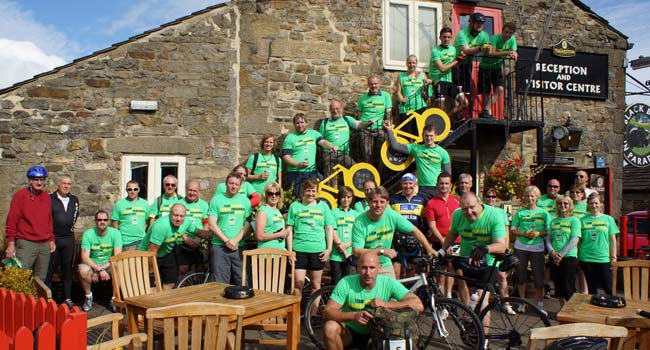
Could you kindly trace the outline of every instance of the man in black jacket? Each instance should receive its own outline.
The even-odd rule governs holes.
[[[71,308],[74,304],[71,299],[72,287],[72,262],[75,251],[74,226],[79,215],[79,202],[77,197],[71,194],[72,183],[72,179],[70,175],[61,175],[57,180],[57,191],[51,193],[52,212],[53,222],[53,230],[55,238],[56,250],[51,254],[47,276],[45,283],[51,287],[51,281],[53,273],[60,267],[64,290],[65,303]]]

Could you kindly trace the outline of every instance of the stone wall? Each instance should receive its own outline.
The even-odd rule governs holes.
[[[120,192],[120,175],[122,154],[183,155],[187,157],[187,176],[200,179],[204,198],[209,198],[217,181],[222,178],[235,163],[239,154],[238,132],[239,118],[237,91],[239,84],[238,49],[239,12],[235,6],[224,6],[145,34],[138,38],[77,61],[53,74],[49,74],[0,96],[0,146],[1,150],[0,175],[6,190],[0,209],[4,233],[4,221],[13,192],[26,184],[25,172],[30,165],[41,164],[51,173],[47,188],[54,191],[56,174],[71,173],[74,179],[73,193],[80,197],[82,218],[77,225],[77,235],[91,225],[92,214],[99,209],[111,210],[113,203],[125,195]],[[158,110],[152,113],[129,111],[130,100],[158,100]]]

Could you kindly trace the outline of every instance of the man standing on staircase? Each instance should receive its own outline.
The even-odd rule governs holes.
[[[451,162],[448,152],[442,147],[435,143],[436,131],[434,125],[426,125],[422,132],[424,144],[402,144],[397,141],[392,131],[392,125],[390,121],[384,120],[383,126],[387,134],[391,149],[394,151],[410,155],[414,157],[418,173],[419,185],[418,193],[428,200],[437,194],[437,178],[443,170],[451,175]]]

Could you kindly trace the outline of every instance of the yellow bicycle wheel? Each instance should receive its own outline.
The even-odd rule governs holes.
[[[429,108],[423,112],[419,119],[423,120],[423,125],[434,125],[436,133],[435,141],[439,142],[445,139],[449,134],[451,130],[451,123],[448,116],[444,110],[437,108]]]
[[[411,156],[396,152],[390,149],[389,141],[388,140],[383,143],[381,150],[381,159],[385,166],[394,171],[403,171],[413,162],[413,158]],[[408,144],[408,141],[402,137],[396,136],[398,143],[404,144]]]
[[[317,199],[326,201],[329,205],[331,209],[336,208],[337,206],[337,199],[331,194],[327,192],[323,191],[319,191],[317,195]]]
[[[379,187],[381,180],[378,172],[375,167],[368,163],[363,162],[361,163],[357,163],[350,168],[349,171],[344,172],[344,184],[349,187],[353,189],[354,195],[361,198],[365,198],[365,194],[363,191],[363,183],[368,179],[373,179]]]

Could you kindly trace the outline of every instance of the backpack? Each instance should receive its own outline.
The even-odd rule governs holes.
[[[251,170],[251,174],[255,174],[255,171],[260,153],[258,152],[253,155],[253,162]],[[277,169],[279,170],[279,166],[280,162],[279,158],[277,155],[273,154],[274,158],[275,158],[276,168]]]
[[[417,324],[418,312],[410,308],[395,310],[380,307],[375,310],[373,319],[371,321],[371,329],[370,333],[372,342],[372,350],[390,350],[395,349],[412,350],[416,350],[418,342],[418,326]]]

